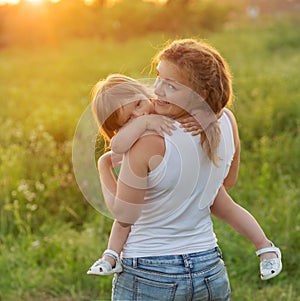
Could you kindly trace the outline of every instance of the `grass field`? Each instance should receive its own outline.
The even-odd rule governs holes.
[[[105,248],[112,221],[100,214],[85,201],[77,186],[72,169],[71,154],[72,140],[78,119],[89,102],[90,90],[97,80],[117,71],[138,78],[149,77],[150,61],[157,49],[168,37],[162,34],[130,40],[125,43],[96,40],[77,40],[69,41],[51,48],[9,48],[0,50],[0,95],[1,99],[0,124],[0,301],[41,300],[45,301],[110,300],[111,277],[95,278],[86,275],[86,270]],[[227,226],[216,220],[215,229],[224,254],[231,282],[233,301],[300,301],[300,253],[300,176],[299,154],[300,98],[300,45],[299,22],[297,18],[282,18],[261,23],[245,24],[238,28],[231,26],[221,32],[198,37],[206,39],[220,50],[229,63],[234,75],[235,104],[232,108],[238,120],[242,145],[242,154],[239,181],[230,193],[236,201],[249,210],[257,219],[269,237],[282,249],[284,270],[277,278],[264,282],[259,279],[258,259],[253,246]]]

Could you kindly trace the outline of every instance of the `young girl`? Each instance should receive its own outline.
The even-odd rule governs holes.
[[[93,108],[96,119],[103,135],[111,146],[113,153],[120,154],[127,152],[130,148],[142,135],[155,133],[161,135],[165,132],[171,136],[174,128],[173,120],[165,116],[154,114],[154,107],[151,101],[152,96],[148,89],[137,81],[124,75],[112,74],[104,80],[97,83],[93,91]],[[261,257],[261,280],[267,280],[279,274],[282,268],[280,250],[273,245],[267,238],[259,225],[250,213],[235,203],[227,193],[224,186],[228,189],[232,187],[236,180],[236,176],[232,177],[228,176],[219,191],[211,208],[211,213],[217,217],[230,225],[238,232],[247,238],[253,243],[257,250],[257,255]],[[122,268],[120,258],[120,254],[127,239],[131,226],[114,220],[107,248],[102,257],[93,264],[87,273],[93,275],[108,275],[121,272]],[[234,133],[236,152],[234,168],[238,169],[239,155],[239,138],[236,123],[233,115],[228,109],[224,109],[222,114],[227,114],[231,121],[234,129]],[[191,118],[187,118],[183,124],[186,128],[194,130],[193,134],[197,134],[203,131],[201,127],[195,122]],[[111,156],[111,152],[108,153],[104,155]]]

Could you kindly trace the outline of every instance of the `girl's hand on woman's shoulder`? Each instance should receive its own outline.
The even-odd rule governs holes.
[[[176,128],[174,124],[175,121],[172,119],[166,116],[155,114],[151,114],[149,115],[144,115],[146,119],[146,130],[153,131],[162,136],[164,132],[168,134],[168,135],[172,135],[172,131],[170,130],[175,130]]]

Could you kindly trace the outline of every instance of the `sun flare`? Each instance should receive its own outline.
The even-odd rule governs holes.
[[[25,0],[29,3],[34,4],[40,4],[44,1],[42,0]]]

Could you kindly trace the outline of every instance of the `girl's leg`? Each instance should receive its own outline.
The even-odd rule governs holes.
[[[125,243],[126,243],[127,238],[131,229],[131,225],[121,223],[116,220],[115,220],[112,226],[107,249],[115,251],[119,256],[121,252]],[[104,255],[103,258],[104,259],[109,262],[114,267],[116,262],[114,258],[110,256]]]
[[[121,262],[119,257],[124,245],[126,241],[131,228],[131,226],[129,225],[122,224],[115,220],[113,224],[109,239],[108,245],[108,249],[104,252],[102,258],[98,259],[90,268],[87,273],[91,275],[108,275],[121,272],[122,270]]]
[[[211,209],[212,214],[221,220],[228,224],[235,230],[253,243],[257,251],[263,249],[268,248],[268,252],[261,253],[260,258],[261,262],[266,261],[270,263],[275,260],[278,266],[277,271],[274,275],[279,273],[278,270],[281,270],[281,259],[276,252],[272,250],[272,244],[256,220],[249,212],[239,205],[233,201],[226,191],[224,187],[221,187]]]

